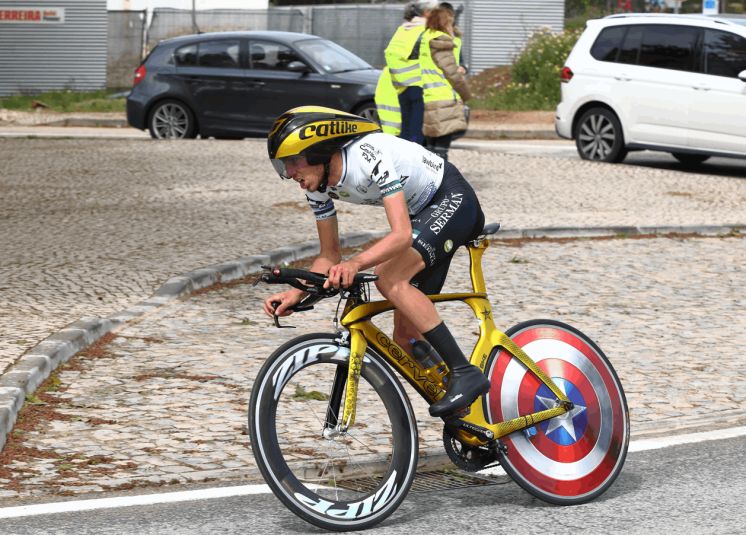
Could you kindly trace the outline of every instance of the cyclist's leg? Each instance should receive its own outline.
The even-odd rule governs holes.
[[[379,289],[430,343],[446,362],[451,373],[447,395],[440,401],[432,405],[430,411],[432,416],[441,416],[467,406],[479,395],[489,390],[489,383],[480,370],[469,363],[430,300],[410,282],[416,274],[418,281],[432,284],[431,277],[435,280],[437,271],[437,288],[425,290],[436,294],[442,286],[452,256],[458,247],[474,237],[482,229],[484,218],[479,203],[472,189],[454,166],[447,164],[442,184],[429,206],[413,217],[413,247],[402,254],[376,267]]]
[[[432,268],[426,268],[419,272],[411,279],[410,284],[419,289],[423,294],[428,295],[436,294],[440,293],[446,278],[450,264],[451,256]],[[403,348],[411,354],[411,347],[410,340],[414,339],[419,340],[424,339],[422,331],[418,330],[412,322],[408,320],[406,316],[396,309],[394,315],[394,340]]]

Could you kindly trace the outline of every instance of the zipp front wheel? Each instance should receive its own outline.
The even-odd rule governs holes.
[[[340,531],[362,529],[375,525],[396,510],[408,492],[416,471],[418,452],[416,420],[405,392],[390,368],[370,349],[364,357],[358,391],[355,423],[346,431],[336,426],[344,405],[349,349],[334,334],[309,334],[287,342],[268,358],[256,378],[249,405],[249,427],[252,451],[265,480],[278,498],[294,513],[305,520],[324,529]]]
[[[583,503],[592,500],[607,490],[621,471],[627,453],[630,431],[628,410],[622,386],[613,368],[601,350],[590,338],[571,326],[553,320],[533,320],[511,327],[506,334],[529,355],[566,395],[574,405],[573,409],[561,416],[542,422],[527,430],[515,432],[501,439],[507,448],[500,461],[506,472],[526,491],[547,502],[563,505]],[[492,388],[485,398],[485,407],[490,422],[505,421],[555,406],[555,397],[550,389],[505,350],[496,350],[492,356],[487,369]]]

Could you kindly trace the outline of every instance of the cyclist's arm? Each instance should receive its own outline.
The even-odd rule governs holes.
[[[412,227],[403,189],[395,193],[384,198],[383,203],[391,230],[385,237],[369,248],[351,258],[359,267],[359,271],[368,269],[404,252],[412,245]]]
[[[411,246],[412,238],[411,224],[403,191],[399,190],[395,193],[384,197],[383,202],[391,230],[385,237],[365,251],[345,261],[331,267],[329,271],[329,278],[325,286],[348,287],[352,282],[355,276],[359,271],[370,268],[404,252]]]
[[[320,244],[320,253],[311,266],[310,271],[327,274],[330,268],[341,261],[341,248],[338,233],[338,225],[336,216],[332,216],[325,219],[317,220],[317,228]],[[286,291],[274,294],[264,300],[264,310],[269,315],[285,316],[292,312],[286,310],[299,302],[307,293],[295,288],[291,288]],[[275,310],[272,306],[272,302],[279,304]]]
[[[341,248],[338,231],[338,221],[336,216],[325,219],[316,221],[317,229],[320,245],[320,251],[319,255],[314,261],[310,270],[319,273],[327,274],[330,268],[341,261]]]

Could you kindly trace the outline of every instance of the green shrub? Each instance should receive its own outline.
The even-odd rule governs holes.
[[[511,71],[511,82],[505,86],[492,90],[484,98],[471,103],[476,108],[500,109],[517,111],[534,110],[550,110],[555,108],[560,99],[560,71],[573,46],[579,37],[582,30],[569,30],[559,34],[553,33],[547,29],[542,29],[531,36],[524,49],[514,61]]]

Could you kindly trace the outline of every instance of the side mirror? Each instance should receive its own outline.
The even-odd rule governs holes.
[[[741,81],[746,82],[746,70],[742,70],[744,71],[739,72],[738,77]]]
[[[292,61],[286,66],[287,70],[294,72],[306,73],[310,72],[310,68],[306,64],[301,61],[295,60],[297,61]],[[746,71],[743,72],[746,73]]]

